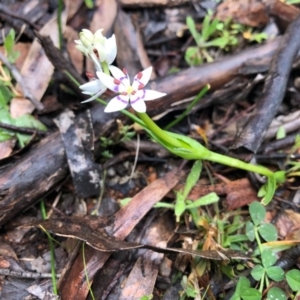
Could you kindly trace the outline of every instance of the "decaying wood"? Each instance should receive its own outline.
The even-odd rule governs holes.
[[[280,38],[279,38],[260,46],[253,47],[239,53],[230,56],[226,56],[221,59],[209,64],[204,64],[198,67],[193,67],[151,82],[148,85],[151,89],[166,93],[168,94],[159,101],[149,101],[147,104],[147,111],[153,115],[159,114],[168,109],[174,102],[194,96],[207,84],[210,84],[212,90],[219,88],[236,77],[242,75],[243,67],[246,63],[248,67],[252,64],[257,67],[259,61],[265,66],[269,65],[272,56],[279,44]]]
[[[262,97],[258,102],[256,108],[256,113],[252,115],[246,125],[239,134],[234,144],[231,149],[239,150],[241,149],[255,153],[259,147],[268,128],[276,114],[286,92],[286,88],[293,62],[300,48],[300,39],[294,37],[300,36],[300,15],[296,20],[290,24],[279,45],[278,49],[274,55],[265,83]]]
[[[38,200],[47,193],[68,174],[68,166],[65,154],[64,145],[59,132],[57,132],[45,138],[24,155],[21,159],[12,166],[2,171],[0,178],[0,194],[1,198],[0,205],[0,225],[2,225],[7,221],[20,212],[34,204]],[[98,135],[106,134],[110,127],[108,122],[111,116],[103,112],[103,107],[99,106],[94,109],[93,122],[94,128]]]
[[[177,183],[179,179],[176,170],[173,170],[165,175],[164,177],[157,180],[145,188],[133,197],[130,203],[118,211],[114,216],[115,221],[112,227],[112,235],[116,238],[123,240],[153,206],[156,203],[164,197]],[[89,280],[92,281],[97,271],[101,269],[109,257],[109,253],[102,253],[94,249],[88,248],[86,252],[86,264],[83,266],[82,254],[80,253],[66,276],[61,282],[60,288],[60,292],[62,299],[85,299],[89,291],[89,285],[86,280],[85,269],[89,276]]]

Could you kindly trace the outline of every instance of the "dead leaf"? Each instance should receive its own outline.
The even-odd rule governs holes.
[[[269,17],[267,9],[265,4],[258,0],[227,0],[222,3],[217,7],[216,18],[222,21],[225,21],[230,18],[235,22],[253,27],[261,27],[266,25],[269,21]]]
[[[0,142],[0,160],[10,156],[13,150],[13,148],[15,144],[16,140],[15,139],[11,139],[6,141]]]
[[[39,101],[40,101],[46,90],[49,85],[54,69],[53,65],[48,59],[40,43],[36,40],[32,43],[27,57],[24,63],[20,72],[23,78],[25,84],[28,88],[32,95]],[[44,26],[39,32],[40,34],[50,36],[56,46],[58,47],[58,33],[57,16],[56,11],[50,20]],[[11,114],[20,116],[29,112],[30,113],[35,109],[34,105],[28,100],[24,100],[23,104],[25,108],[23,112],[21,107],[18,107],[18,112],[16,112],[11,107]],[[64,28],[66,21],[67,17],[68,5],[68,0],[65,3],[65,9],[62,14],[62,23]]]

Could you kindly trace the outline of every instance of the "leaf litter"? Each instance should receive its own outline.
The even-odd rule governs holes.
[[[246,160],[255,157],[259,164],[267,165],[276,170],[285,168],[289,177],[277,192],[257,230],[266,241],[262,247],[282,254],[274,266],[268,266],[269,273],[279,266],[286,270],[295,266],[299,241],[297,187],[297,140],[290,138],[299,128],[297,121],[299,92],[297,84],[297,42],[294,38],[298,29],[299,11],[297,7],[278,1],[225,1],[221,4],[180,1],[120,1],[120,10],[116,1],[97,1],[93,9],[78,1],[65,1],[61,14],[47,3],[34,5],[28,1],[0,4],[0,19],[4,27],[2,42],[12,28],[17,33],[11,44],[13,52],[2,46],[0,51],[15,63],[25,85],[19,88],[11,65],[2,62],[5,75],[12,74],[12,79],[1,81],[0,90],[0,173],[1,237],[0,254],[1,298],[22,300],[30,294],[39,299],[55,298],[51,273],[51,253],[45,231],[52,233],[56,265],[54,277],[59,277],[58,292],[61,299],[151,299],[167,299],[174,288],[177,299],[181,297],[216,299],[226,287],[225,300],[236,294],[231,288],[240,265],[249,269],[255,262],[255,247],[247,238],[243,226],[249,218],[248,205],[261,199],[256,193],[265,180],[227,167],[203,161],[203,173],[184,196],[185,210],[178,223],[171,209],[152,209],[161,200],[171,206],[177,194],[184,190],[192,166],[164,151],[146,137],[137,124],[132,125],[122,113],[104,114],[102,105],[95,103],[83,105],[78,84],[83,84],[95,70],[91,61],[77,54],[74,42],[83,27],[93,32],[102,27],[106,36],[116,35],[118,52],[115,65],[128,68],[129,75],[135,74],[152,65],[155,70],[148,88],[169,94],[161,100],[147,102],[147,113],[164,128],[179,116],[205,85],[210,84],[210,90],[174,128],[175,132],[194,137],[218,153],[230,149],[230,154]],[[207,33],[214,47],[201,49],[198,37],[215,26],[216,36]],[[267,29],[271,25],[277,27],[277,36],[253,46],[257,34],[269,34]],[[217,193],[220,202],[201,207],[193,204],[210,193]],[[274,221],[281,240],[271,241],[265,229]],[[42,198],[53,215],[43,221],[38,203]],[[184,18],[191,15],[195,33],[191,34]],[[270,149],[279,143],[285,157]],[[59,49],[59,26],[64,38],[64,47]],[[22,59],[14,60],[13,51],[21,51]],[[189,67],[200,58],[209,63]],[[108,90],[102,97],[110,100],[114,95]],[[272,132],[267,130],[271,122],[277,126]],[[261,93],[271,101],[262,102]],[[134,142],[136,134],[141,137],[141,142]],[[139,155],[135,156],[135,149],[140,146]],[[162,271],[162,262],[168,262]],[[205,5],[214,9],[210,13]],[[279,31],[286,32],[282,38]],[[295,277],[288,277],[292,283]]]

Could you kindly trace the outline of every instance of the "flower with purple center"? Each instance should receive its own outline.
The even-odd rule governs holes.
[[[120,94],[110,100],[104,111],[107,112],[113,112],[121,110],[126,108],[129,103],[130,103],[134,110],[140,113],[146,113],[146,108],[145,101],[153,100],[162,97],[166,95],[165,93],[161,93],[153,90],[148,90],[144,88],[150,79],[152,68],[152,66],[139,73],[135,76],[132,84],[130,84],[130,79],[126,70],[124,69],[123,71],[118,68],[114,66],[109,66],[109,69],[113,77],[101,72],[97,72],[97,75],[101,82],[103,84],[109,89],[118,94]]]
[[[102,83],[100,79],[92,78],[90,79],[92,80],[84,84],[79,87],[82,91],[82,93],[88,95],[93,96],[88,99],[84,101],[80,102],[83,103],[89,102],[94,100],[103,94],[107,89],[107,87]],[[99,78],[99,74],[103,73],[99,71],[97,73],[98,78]]]

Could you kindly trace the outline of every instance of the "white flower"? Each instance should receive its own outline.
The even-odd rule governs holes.
[[[79,87],[82,91],[83,94],[91,95],[95,95],[90,98],[82,102],[83,103],[89,102],[94,100],[101,95],[107,90],[107,88],[100,80],[95,78],[96,79],[93,79],[89,82],[84,84]],[[101,75],[101,72],[97,72],[97,74],[98,78],[100,73]]]
[[[101,63],[105,62],[109,65],[116,59],[117,49],[115,35],[113,35],[109,38],[104,37],[102,34],[103,29],[98,30],[93,34],[89,29],[83,29],[79,35],[81,40],[74,40],[77,44],[76,48],[82,52],[86,56],[92,59],[98,71],[102,71]]]
[[[104,85],[111,90],[120,94],[115,97],[109,102],[104,111],[107,112],[113,112],[121,110],[126,108],[129,102],[135,111],[142,113],[146,112],[146,106],[144,101],[153,100],[165,96],[166,94],[151,90],[144,89],[145,85],[147,84],[150,79],[152,67],[146,68],[143,72],[139,72],[134,78],[132,85],[130,85],[130,80],[126,70],[122,71],[118,68],[114,66],[109,66],[110,71],[114,77],[109,76],[101,72],[97,72],[97,76]]]

